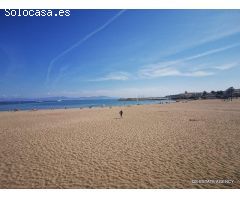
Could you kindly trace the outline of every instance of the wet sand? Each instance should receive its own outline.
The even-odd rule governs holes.
[[[0,112],[0,188],[240,188],[240,99],[232,102],[224,102],[220,100],[202,100],[183,103],[132,106],[128,107],[123,107],[84,109],[50,110],[7,112]],[[234,180],[234,183],[193,183],[192,180]],[[119,119],[119,109],[123,110],[123,119]]]

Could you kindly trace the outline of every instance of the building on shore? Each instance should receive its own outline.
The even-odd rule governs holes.
[[[186,93],[175,94],[177,95],[171,95],[165,96],[168,98],[173,100],[182,99],[200,99],[203,93],[201,92],[190,92],[190,93],[186,91],[184,92]]]
[[[180,93],[180,94],[165,96],[168,98],[173,100],[190,99],[188,100],[206,99],[221,99],[236,98],[240,97],[240,89],[234,89],[232,86],[224,91],[217,91],[205,92],[207,91],[199,92],[189,92],[185,91],[184,93]]]
[[[240,97],[240,89],[234,89],[233,93],[233,97]]]

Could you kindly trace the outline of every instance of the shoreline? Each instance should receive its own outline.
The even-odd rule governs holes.
[[[0,110],[0,114],[2,112],[17,112],[28,111],[32,111],[49,110],[63,110],[76,109],[80,110],[85,109],[89,109],[104,108],[121,107],[139,106],[142,105],[148,105],[165,104],[176,103],[176,101],[171,101],[173,102],[165,102],[159,103],[161,102],[152,103],[154,102],[143,104],[140,103],[136,104],[120,105],[108,105],[100,106],[102,105],[96,106],[92,106],[76,107],[70,107],[64,106],[60,108],[51,108],[53,109],[47,108],[41,108],[39,109],[40,108],[25,109],[21,109],[15,108],[11,110]],[[15,109],[17,110],[14,110]]]
[[[140,105],[151,105],[164,104],[181,103],[185,103],[195,101],[212,101],[210,100],[229,102],[230,100],[228,99],[183,99],[169,100],[165,100],[161,99],[163,100],[148,100],[137,101],[137,103],[135,104],[114,105],[105,105],[107,104],[100,105],[96,105],[77,107],[67,107],[70,105],[65,105],[61,107],[51,108],[37,108],[35,107],[27,109],[21,109],[16,107],[9,110],[0,110],[0,113],[5,112],[11,112],[30,111],[49,110],[59,110],[78,109],[89,109],[102,108],[121,107],[126,107]],[[141,102],[145,102],[147,101],[154,101],[147,103],[138,103]],[[240,98],[233,98],[232,100],[235,101],[239,99]],[[120,102],[125,102],[125,100],[124,100]],[[133,100],[130,100],[130,102],[133,102]]]
[[[138,104],[120,105],[115,105],[95,106],[77,107],[66,107],[56,108],[48,109],[50,108],[30,109],[20,109],[15,111],[13,110],[7,110],[9,111],[4,110],[0,110],[0,113],[11,113],[24,112],[28,112],[45,111],[64,110],[82,110],[101,109],[109,109],[117,107],[123,108],[126,107],[138,106],[157,105],[165,105],[177,103],[182,103],[195,102],[214,101],[227,102],[225,103],[231,102],[224,99],[200,99],[196,100],[190,99],[179,99],[181,100],[170,101],[172,102],[167,101],[155,103],[142,104]],[[240,98],[236,98],[231,101],[234,101],[240,101]]]

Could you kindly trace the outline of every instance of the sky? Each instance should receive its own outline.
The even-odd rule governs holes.
[[[0,98],[64,96],[71,97],[95,96],[130,97],[162,96],[186,92],[196,92],[218,90],[224,90],[230,87],[240,88],[240,10],[234,10],[71,10],[71,15],[67,17],[6,17],[1,9],[0,21]]]

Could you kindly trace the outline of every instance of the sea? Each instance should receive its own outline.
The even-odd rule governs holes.
[[[134,101],[120,101],[117,99],[92,99],[90,100],[66,100],[46,101],[26,101],[6,102],[0,102],[0,111],[4,111],[25,110],[32,110],[53,109],[58,109],[79,108],[89,108],[102,107],[123,106],[135,105],[154,104],[159,104],[170,103],[174,101],[166,100],[154,100]]]

